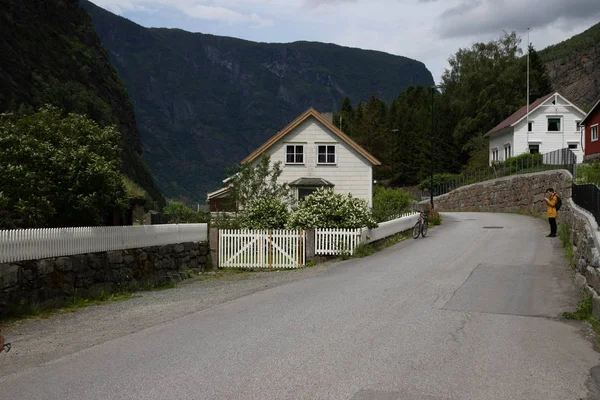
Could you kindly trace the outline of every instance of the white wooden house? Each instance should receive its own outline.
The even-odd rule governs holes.
[[[489,137],[489,158],[490,164],[495,161],[503,161],[510,157],[526,153],[545,153],[564,148],[570,148],[577,157],[577,162],[581,162],[583,158],[583,140],[581,122],[586,114],[558,92],[554,92],[538,99],[529,105],[529,115],[527,115],[527,106],[524,106],[484,135]]]
[[[314,109],[310,108],[267,141],[243,160],[241,164],[250,164],[258,161],[263,154],[269,155],[272,163],[280,161],[282,166],[282,173],[278,181],[289,183],[296,199],[302,199],[320,187],[331,187],[335,192],[345,194],[350,193],[355,197],[363,199],[372,207],[373,181],[373,167],[382,163],[336,127],[325,117]],[[217,196],[221,198],[225,195],[225,190],[221,189],[208,194],[209,203]]]

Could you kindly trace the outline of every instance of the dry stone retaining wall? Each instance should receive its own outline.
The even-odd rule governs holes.
[[[7,304],[29,304],[33,302],[44,302],[76,295],[83,297],[103,291],[109,293],[117,290],[144,286],[148,283],[161,285],[171,280],[178,280],[192,272],[200,272],[208,265],[208,243],[189,242],[185,243],[125,250],[94,253],[0,264],[0,315]]]

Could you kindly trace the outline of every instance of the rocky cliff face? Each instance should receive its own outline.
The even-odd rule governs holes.
[[[49,103],[71,112],[86,114],[101,125],[113,124],[118,126],[122,136],[123,172],[145,189],[157,202],[164,202],[143,160],[140,134],[136,124],[133,107],[126,90],[112,66],[88,15],[79,6],[77,0],[4,0],[0,13],[0,104],[0,112],[22,109],[35,109]]]
[[[91,15],[97,30],[113,62],[132,96],[143,140],[143,150],[152,172],[166,196],[186,199],[191,202],[204,202],[207,192],[219,188],[229,166],[233,166],[280,129],[310,107],[323,111],[337,111],[344,97],[349,96],[353,102],[367,99],[374,92],[387,102],[409,85],[432,85],[432,75],[421,62],[379,52],[347,48],[330,44],[301,42],[286,44],[265,44],[224,37],[164,29],[146,29],[130,21],[112,14],[83,0],[82,5]]]
[[[554,89],[558,91],[579,106],[587,110],[593,106],[600,97],[600,22],[584,32],[556,45],[546,48],[538,53],[544,62],[548,75],[552,82]]]

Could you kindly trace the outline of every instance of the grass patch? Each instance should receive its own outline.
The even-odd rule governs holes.
[[[572,269],[575,269],[574,257],[573,248],[570,238],[570,226],[566,223],[560,223],[558,227],[558,234],[563,244],[565,250],[565,254],[564,256],[566,260],[569,264]]]
[[[600,323],[593,315],[593,302],[592,297],[586,297],[578,303],[576,311],[572,313],[568,312],[563,313],[563,318],[570,320],[574,320],[585,321],[589,323],[596,334],[596,341],[598,346],[600,346]]]
[[[410,234],[403,233],[399,233],[376,243],[360,244],[355,248],[354,253],[351,257],[349,256],[347,257],[341,256],[337,259],[342,260],[352,258],[363,258],[371,255],[379,251],[394,245],[411,237]]]
[[[442,223],[442,216],[438,213],[434,213],[434,215],[429,219],[429,223],[428,221],[430,227],[433,226],[441,225]]]

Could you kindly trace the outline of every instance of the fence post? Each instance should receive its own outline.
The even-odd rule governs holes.
[[[209,231],[209,241],[210,257],[213,268],[218,268],[219,264],[219,229],[211,227]]]

